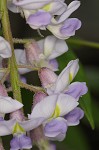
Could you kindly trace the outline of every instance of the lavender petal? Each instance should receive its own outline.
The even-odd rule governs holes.
[[[53,60],[49,60],[49,64],[50,64],[53,71],[57,71],[58,69],[58,63],[56,59],[51,59]]]
[[[11,146],[10,150],[19,150],[20,148],[19,141],[17,137],[18,136],[14,136],[12,140],[10,142],[10,146]]]
[[[78,100],[81,96],[87,93],[88,89],[85,82],[75,82],[73,83],[68,86],[68,90],[64,92],[64,93],[69,95],[73,97]]]
[[[22,135],[15,135],[13,139],[12,139],[10,143],[11,147],[11,149],[9,150],[15,150],[24,149],[28,149],[32,148],[32,144],[31,139],[24,134],[20,134]]]
[[[51,140],[56,140],[61,141],[65,138],[67,129],[67,125],[65,120],[64,119],[59,117],[59,118],[54,119],[45,125],[44,129],[44,133],[46,137],[47,137]]]
[[[40,11],[36,12],[36,13],[29,16],[27,20],[27,23],[30,25],[38,27],[45,26],[49,24],[51,20],[51,15],[47,12],[41,11]]]
[[[69,18],[71,19],[67,19],[64,23],[60,30],[61,34],[65,35],[66,36],[70,36],[68,37],[75,35],[75,31],[79,29],[81,26],[81,21],[79,19],[75,18]]]
[[[65,116],[64,118],[68,121],[67,122],[68,126],[74,126],[79,124],[81,118],[82,119],[84,115],[84,114],[83,110],[80,108],[76,107],[75,109],[66,115]]]

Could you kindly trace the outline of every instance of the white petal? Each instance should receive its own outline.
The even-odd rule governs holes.
[[[44,1],[40,0],[27,0],[29,1],[25,0],[17,1],[18,0],[13,0],[13,3],[17,6],[19,6],[23,8],[24,9],[30,10],[37,9],[41,8],[42,7],[48,3],[52,1],[50,0],[42,0]]]
[[[71,111],[76,107],[77,107],[78,103],[79,104],[73,97],[66,94],[60,94],[58,98],[57,104],[60,110],[60,116],[64,116],[65,115]]]
[[[3,136],[12,134],[13,126],[15,125],[16,121],[15,119],[12,119],[7,121],[3,120],[5,121],[0,121],[0,136]]]
[[[73,1],[68,5],[67,9],[61,16],[58,20],[57,23],[60,23],[64,21],[76,10],[77,10],[80,5],[80,1],[76,0],[74,1]]]
[[[4,113],[4,114],[12,112],[17,110],[23,107],[23,104],[19,102],[16,100],[14,100],[10,97],[8,97],[0,96],[0,113]]]
[[[67,7],[67,6],[64,2],[64,0],[62,3],[62,0],[60,1],[54,1],[50,3],[49,4],[44,6],[42,9],[46,11],[51,13],[53,15],[60,15],[64,12]]]
[[[47,58],[48,56],[48,59],[53,59],[61,55],[67,51],[68,49],[68,48],[65,41],[55,38],[57,37],[52,36],[48,36],[45,40],[44,47],[44,53]]]
[[[17,63],[17,64],[22,65],[27,65],[28,64],[26,58],[25,50],[19,49],[15,49],[15,55]],[[30,69],[24,68],[18,68],[19,73],[22,74],[32,71]]]
[[[67,67],[62,71],[58,77],[56,82],[55,89],[54,93],[59,93],[63,91],[69,84],[70,83],[69,78],[70,67],[69,66]]]
[[[73,60],[68,63],[67,67],[65,67],[63,71],[62,71],[58,77],[57,81],[56,82],[55,89],[54,93],[59,93],[65,90],[72,80],[73,80],[76,75],[78,71],[79,67],[78,61],[80,60],[77,59],[75,60]]]
[[[19,7],[15,6],[12,2],[12,0],[7,0],[7,5],[8,9],[14,13],[19,13],[20,11]]]
[[[73,80],[77,73],[79,69],[79,63],[78,65],[79,60],[77,59],[75,60],[73,60],[68,63],[67,67],[70,66],[70,79],[71,81],[70,82]]]
[[[10,45],[4,38],[0,36],[0,56],[4,58],[8,58],[11,57],[12,53]]]
[[[26,64],[27,62],[26,57],[25,50],[19,49],[15,49],[15,54],[17,63],[20,64]]]
[[[42,100],[42,101],[37,104],[36,105],[33,110],[30,116],[30,119],[43,118],[44,117],[46,119],[50,118],[53,113],[56,106],[57,99],[57,95],[50,95],[52,96],[48,96]]]
[[[41,51],[39,52],[43,53],[44,51],[44,45],[45,39],[43,39],[38,41],[37,42],[37,43]]]
[[[44,47],[44,53],[47,58],[50,54],[51,54],[54,49],[55,45],[57,39],[53,36],[47,36],[46,40],[45,38]]]
[[[70,36],[63,35],[60,31],[60,30],[63,25],[62,22],[61,24],[53,25],[48,25],[47,28],[49,31],[53,33],[53,36],[54,34],[57,38],[62,39],[68,39],[69,37]]]
[[[42,122],[46,119],[44,118],[38,118],[34,119],[31,119],[26,121],[18,122],[25,130],[25,131],[29,131],[33,129],[38,127],[38,126],[42,124]]]

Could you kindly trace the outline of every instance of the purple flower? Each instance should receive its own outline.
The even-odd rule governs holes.
[[[58,57],[68,51],[68,47],[65,41],[55,38],[57,37],[51,36],[47,36],[46,38],[38,41],[34,41],[34,40],[31,42],[26,44],[25,46],[25,50],[17,49],[16,48],[15,53],[17,64],[26,65],[31,65],[31,67],[36,68],[40,68],[45,67],[49,68],[54,71],[57,71],[58,69],[58,63],[56,59]],[[22,74],[30,71],[32,71],[26,68],[20,68],[18,69],[20,74]]]
[[[61,141],[65,139],[63,138],[65,138],[68,127],[69,126],[75,126],[79,124],[80,123],[80,119],[82,119],[84,115],[84,113],[82,109],[78,107],[75,108],[64,116],[64,118],[60,117],[57,118],[52,120],[45,124],[44,125],[44,133],[46,137],[50,140],[56,140]]]
[[[75,35],[75,31],[79,29],[81,26],[81,22],[80,20],[76,18],[72,18],[68,19],[69,16],[80,6],[80,2],[76,0],[74,1],[72,1],[68,6],[64,12],[59,16],[55,17],[57,18],[52,18],[51,22],[52,23],[47,26],[47,27],[54,35],[60,39],[67,39],[72,36]]]
[[[60,39],[66,39],[75,34],[75,31],[79,29],[81,25],[81,21],[75,18],[68,19],[69,16],[76,10],[77,10],[80,5],[80,1],[76,0],[72,1],[67,7],[67,5],[64,1],[60,1],[52,0],[54,1],[48,0],[43,0],[45,1],[38,0],[34,1],[32,0],[26,1],[28,0],[20,0],[22,1],[13,0],[11,3],[11,0],[8,3],[8,8],[13,12],[20,12],[22,11],[26,19],[26,21],[30,26],[31,28],[36,29],[40,29],[45,30],[46,28],[51,31],[54,35]]]
[[[77,82],[71,83],[72,81],[75,77],[78,71],[79,67],[78,63],[78,59],[75,60],[73,60],[68,63],[67,67],[65,67],[63,71],[58,75],[60,76],[58,76],[51,70],[47,68],[41,68],[40,72],[39,70],[39,75],[42,85],[45,89],[49,95],[55,94],[59,94],[62,93],[70,95],[76,99],[77,102],[81,96],[87,93],[88,89],[85,82]]]

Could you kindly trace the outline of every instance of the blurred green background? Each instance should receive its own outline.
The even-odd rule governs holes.
[[[93,42],[97,42],[99,44],[99,0],[81,0],[81,6],[77,11],[73,13],[72,17],[78,17],[82,22],[82,28],[78,31],[76,32],[76,36],[73,37],[66,41],[69,46],[69,51],[58,59],[60,67],[60,71],[65,67],[69,60],[74,59],[77,57],[79,58],[81,64],[81,68],[76,78],[76,80],[81,81],[87,81],[87,85],[89,86],[89,93],[80,100],[81,102],[81,106],[85,108],[86,113],[92,126],[93,126],[93,121],[94,119],[95,127],[94,131],[90,125],[86,117],[82,120],[80,125],[76,127],[70,127],[67,133],[66,139],[62,142],[55,143],[57,144],[57,150],[98,150],[99,148],[99,45],[96,46],[89,43],[85,44],[86,43],[81,41],[81,40]],[[32,30],[26,23],[25,25],[25,19],[21,18],[19,14],[14,14],[10,12],[9,11],[10,15],[11,24],[13,35],[13,37],[20,38],[36,37],[39,36],[37,32]],[[25,106],[25,111],[26,113],[30,113],[30,108],[32,103],[32,99],[33,93],[32,93],[28,91],[22,90],[22,93]],[[28,83],[36,84],[35,82],[35,78],[37,77],[37,73],[31,73],[24,76],[28,78],[27,79]],[[6,144],[6,143],[10,136],[8,136],[5,141],[5,148],[6,150],[10,149],[8,148],[9,144]],[[45,36],[51,34],[50,32],[41,31],[41,33]],[[20,45],[15,45],[16,49],[24,46]],[[66,0],[66,3],[68,4],[72,1],[70,0]],[[93,119],[90,113],[91,111],[91,107],[92,109]],[[39,85],[39,79],[36,79],[38,83]],[[91,103],[90,105],[90,101],[91,99]]]

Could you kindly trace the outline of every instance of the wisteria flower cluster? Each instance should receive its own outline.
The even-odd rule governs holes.
[[[68,47],[64,39],[67,39],[72,36],[75,35],[75,31],[81,27],[81,21],[76,18],[68,18],[80,5],[80,1],[76,0],[67,5],[64,0],[12,0],[2,0],[1,7],[5,8],[4,4],[6,4],[9,10],[15,13],[20,13],[22,17],[26,18],[26,22],[32,29],[39,30],[44,30],[48,29],[53,35],[50,35],[42,39],[37,41],[34,39],[29,41],[24,44],[24,49],[14,49],[13,44],[13,39],[10,30],[8,12],[6,7],[5,15],[1,17],[2,27],[4,31],[2,38],[0,35],[0,81],[1,79],[0,88],[0,137],[12,134],[14,136],[10,142],[10,150],[31,149],[34,144],[41,150],[54,150],[57,148],[50,142],[55,140],[60,141],[64,140],[66,136],[67,130],[70,126],[75,126],[79,124],[80,120],[84,117],[84,112],[79,106],[79,101],[80,97],[87,93],[88,90],[85,82],[72,82],[76,75],[79,69],[79,59],[71,60],[60,74],[58,75],[54,72],[59,70],[57,58],[68,51]],[[30,90],[35,93],[33,97],[33,104],[31,107],[31,114],[28,114],[28,117],[25,117],[23,109],[24,109],[21,98],[20,88],[25,88]],[[26,79],[22,78],[21,74],[22,75],[33,70],[38,71],[38,75],[41,82],[41,87],[37,87],[32,85],[28,85]],[[13,91],[13,98],[9,97],[7,92]],[[5,87],[5,81],[9,82],[9,87]],[[4,150],[2,143],[0,143],[1,150]],[[7,16],[7,20],[6,26],[4,21]],[[8,114],[9,119],[6,119],[6,114]],[[8,33],[4,32],[8,29]],[[28,99],[27,104],[28,106],[29,101]]]
[[[37,0],[17,0],[8,0],[8,6],[11,11],[16,13],[20,13],[26,18],[26,22],[30,25],[31,28],[36,29],[46,30],[46,28],[50,31],[57,37],[61,39],[67,39],[75,34],[75,31],[79,29],[81,26],[81,22],[79,19],[75,18],[67,18],[80,6],[80,2],[77,0],[76,0],[72,2],[67,6],[65,2],[63,1],[57,0],[51,1],[53,0],[43,0],[45,1]]]

